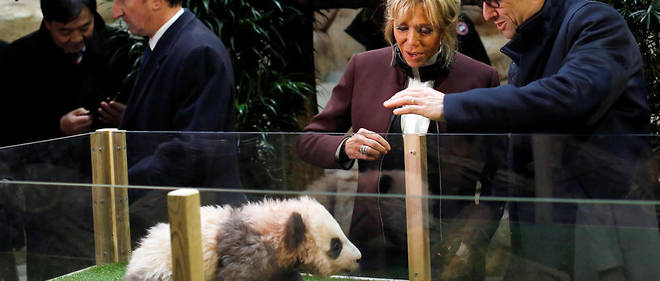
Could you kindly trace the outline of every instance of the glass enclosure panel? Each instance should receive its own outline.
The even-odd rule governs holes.
[[[27,181],[61,183],[91,183],[91,166],[90,141],[89,134],[84,134],[75,136],[4,147],[0,147],[0,176],[4,179],[16,181]]]
[[[653,136],[481,135],[429,135],[423,136],[379,135],[390,148],[385,155],[352,163],[350,157],[366,158],[350,143],[344,143],[345,155],[337,150],[345,135],[273,133],[182,133],[126,132],[126,147],[129,184],[115,187],[128,192],[131,241],[132,249],[136,250],[150,228],[160,222],[168,222],[167,193],[178,188],[197,188],[201,193],[201,205],[229,204],[237,211],[215,214],[212,220],[203,220],[202,227],[221,226],[212,236],[227,240],[252,235],[230,235],[243,224],[258,237],[266,236],[264,224],[277,229],[277,235],[285,236],[294,210],[300,213],[304,224],[303,241],[314,239],[291,265],[303,272],[325,272],[345,276],[400,279],[430,272],[430,280],[595,280],[601,278],[623,276],[630,280],[657,280],[660,275],[659,188],[658,159],[650,145],[659,139]],[[16,280],[26,265],[29,280],[44,280],[95,265],[95,255],[92,188],[109,189],[110,185],[92,184],[89,135],[0,148],[0,226],[0,279]],[[297,198],[311,196],[327,210],[334,220],[324,216],[307,201],[291,207],[271,202],[259,207],[244,207],[246,202],[259,202],[267,198]],[[266,244],[268,258],[282,257],[298,244]],[[229,276],[228,265],[216,261],[210,268]],[[359,251],[359,269],[346,272],[356,260],[351,244]],[[290,280],[289,269],[275,269],[281,280]],[[231,257],[222,245],[211,249]],[[304,264],[312,260],[322,260],[326,266]],[[415,158],[423,164],[414,169]],[[376,154],[373,147],[365,153]]]
[[[30,265],[31,280],[44,280],[63,272],[78,270],[93,264],[94,250],[91,197],[91,163],[89,134],[0,148],[0,197],[0,280],[17,280],[17,269],[24,277],[25,265]],[[12,249],[16,250],[17,256],[12,253]]]

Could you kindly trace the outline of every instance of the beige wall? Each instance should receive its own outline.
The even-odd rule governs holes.
[[[38,28],[42,17],[39,7],[39,0],[30,0],[8,1],[0,1],[0,40],[10,42],[23,36]]]

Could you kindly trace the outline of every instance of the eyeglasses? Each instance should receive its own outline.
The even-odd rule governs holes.
[[[487,5],[492,8],[499,8],[500,6],[500,1],[498,0],[486,0],[482,2],[485,3]]]

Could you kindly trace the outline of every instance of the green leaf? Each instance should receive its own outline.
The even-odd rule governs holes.
[[[203,6],[206,13],[210,13],[209,4],[209,0],[202,0]]]
[[[284,11],[279,1],[277,0],[273,0],[273,2],[280,12],[284,12]]]

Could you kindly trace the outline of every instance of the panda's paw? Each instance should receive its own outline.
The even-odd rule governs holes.
[[[304,280],[298,271],[294,270],[291,271],[283,272],[277,274],[272,277],[269,281],[302,281]]]
[[[153,272],[149,274],[145,274],[140,272],[129,272],[123,277],[123,281],[171,281],[172,277],[171,272],[159,272],[160,274]]]

